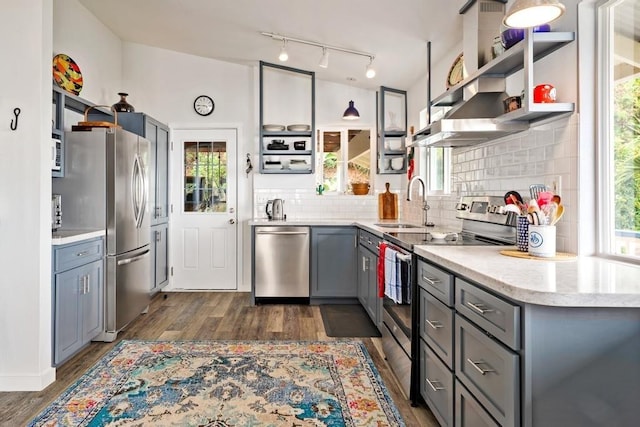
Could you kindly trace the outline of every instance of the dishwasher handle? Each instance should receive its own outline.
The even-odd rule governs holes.
[[[308,231],[275,231],[277,232],[269,231],[256,231],[256,234],[271,235],[309,235]]]

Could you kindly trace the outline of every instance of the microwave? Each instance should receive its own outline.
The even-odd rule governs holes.
[[[51,167],[52,171],[61,171],[61,167],[62,145],[62,140],[55,138],[51,139],[50,155]]]

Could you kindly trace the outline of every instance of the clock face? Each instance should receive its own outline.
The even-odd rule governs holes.
[[[199,115],[206,116],[212,113],[214,109],[215,105],[211,97],[205,95],[201,95],[196,98],[194,102],[194,109]]]

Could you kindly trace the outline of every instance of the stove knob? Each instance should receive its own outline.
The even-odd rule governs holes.
[[[457,210],[462,211],[467,210],[467,205],[464,203],[458,203],[456,207]]]

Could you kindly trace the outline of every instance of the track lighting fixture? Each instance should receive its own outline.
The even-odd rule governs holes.
[[[283,39],[283,45],[278,58],[279,58],[280,61],[284,62],[288,60],[288,54],[286,50],[286,39]]]
[[[505,26],[515,28],[525,28],[534,27],[551,22],[561,16],[565,11],[565,7],[559,0],[516,0],[511,6],[504,19]]]
[[[319,67],[324,68],[328,68],[329,53],[326,47],[323,47],[323,54],[320,61],[319,66]]]
[[[347,120],[356,120],[360,118],[359,112],[358,111],[354,106],[354,100],[350,100],[348,108],[344,111],[342,119]]]
[[[370,79],[374,77],[375,77],[376,73],[374,69],[372,67],[373,57],[370,57],[370,60],[368,65],[366,69],[366,74],[365,72],[366,77]]]
[[[366,74],[367,78],[373,78],[375,75],[375,71],[372,67],[372,63],[375,58],[373,54],[335,46],[327,45],[312,41],[295,38],[267,32],[261,32],[262,35],[269,37],[275,40],[281,40],[283,44],[279,57],[279,61],[286,61],[288,58],[286,47],[287,42],[293,42],[313,46],[320,47],[322,50],[322,56],[318,66],[322,68],[328,68],[329,54],[329,50],[352,54],[369,58],[369,63],[366,69]]]

